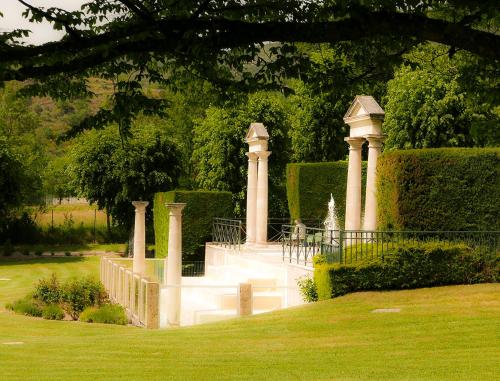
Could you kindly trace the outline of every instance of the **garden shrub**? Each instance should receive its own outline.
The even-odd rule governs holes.
[[[403,245],[387,251],[383,258],[373,259],[347,265],[341,264],[318,264],[315,268],[315,281],[318,292],[319,300],[325,299],[357,291],[403,289],[461,284],[469,284],[489,282],[496,282],[500,279],[499,268],[499,258],[484,255],[464,244],[451,244],[443,247],[442,243],[431,242],[424,244],[411,244]]]
[[[345,206],[347,175],[348,165],[348,161],[338,161],[336,162],[312,163],[292,163],[288,164],[286,169],[287,187],[287,196],[290,215],[292,220],[299,218],[304,220],[311,219],[324,219],[327,214],[327,206],[331,194],[333,195],[337,209],[339,223],[342,227],[345,216]],[[362,179],[364,185],[366,182],[366,163],[362,162]],[[364,203],[364,191],[362,197]]]
[[[298,280],[297,279],[297,284],[300,292],[304,301],[307,302],[314,302],[318,300],[318,297],[316,285],[314,279],[313,279],[309,277],[305,277]]]
[[[42,312],[43,306],[40,302],[36,300],[30,295],[29,295],[24,298],[18,300],[12,303],[6,304],[6,308],[20,314],[37,317],[42,317]]]
[[[86,307],[93,306],[99,306],[103,304],[107,301],[106,293],[101,283],[93,278],[88,277],[84,278],[71,280],[64,285],[62,297],[62,305],[65,311],[75,320],[77,320],[80,314]]]
[[[42,309],[42,316],[44,319],[51,320],[61,320],[65,317],[64,311],[59,305],[55,304],[51,304],[44,306]]]
[[[195,255],[199,257],[203,256],[205,242],[209,240],[211,236],[213,220],[214,217],[231,217],[233,208],[232,205],[232,197],[230,192],[206,191],[173,191],[169,192],[155,193],[154,204],[155,252],[155,257],[167,257],[168,245],[169,213],[165,203],[169,202],[186,203],[183,213],[183,254],[190,256]]]
[[[378,217],[380,230],[437,230],[441,231],[492,230],[500,230],[500,148],[440,148],[384,152],[379,159],[377,167],[378,177],[377,195],[378,199]]]
[[[99,307],[87,307],[80,315],[79,320],[84,322],[95,323],[113,324],[126,325],[128,322],[124,309],[120,305],[112,304],[106,304]]]
[[[39,280],[35,287],[34,298],[39,300],[47,304],[57,304],[61,302],[62,295],[63,291],[60,283],[54,272],[49,279],[43,279]]]

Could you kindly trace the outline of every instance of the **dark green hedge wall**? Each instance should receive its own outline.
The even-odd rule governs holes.
[[[155,247],[156,257],[166,257],[168,250],[168,233],[169,225],[168,210],[164,203],[170,202],[183,203],[187,204],[183,211],[183,255],[192,257],[194,256],[202,258],[204,251],[204,243],[211,238],[213,217],[227,217],[232,215],[233,208],[232,203],[232,194],[229,192],[207,191],[172,191],[168,192],[155,193],[154,202],[154,217],[155,239]]]
[[[399,247],[388,253],[383,260],[379,259],[348,265],[316,264],[315,269],[314,279],[319,301],[357,291],[403,289],[459,284],[468,284],[488,282],[497,282],[499,278],[499,257],[493,258],[482,255],[477,251],[464,244],[454,244],[443,248],[442,243],[431,242],[425,245],[408,245]]]
[[[405,230],[500,230],[500,148],[481,149],[469,148],[441,148],[439,149],[429,149],[394,151],[386,152],[380,157],[378,164],[378,209],[380,229]]]
[[[336,203],[339,223],[343,227],[345,212],[345,203],[348,161],[338,161],[336,162],[312,163],[292,163],[287,165],[286,173],[287,177],[287,195],[290,214],[292,219],[300,218],[305,219],[324,219],[327,214],[327,204],[332,193]],[[363,171],[363,189],[365,188],[366,178],[366,164],[364,161],[362,165]],[[362,197],[364,203],[364,191]]]

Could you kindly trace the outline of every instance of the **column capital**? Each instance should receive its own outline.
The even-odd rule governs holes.
[[[344,140],[345,141],[349,144],[349,149],[352,150],[360,150],[362,146],[365,141],[365,138],[363,137],[345,137]]]
[[[177,216],[182,215],[182,211],[186,205],[186,203],[165,203],[166,206],[169,210],[169,215],[172,216]]]
[[[149,204],[149,202],[147,201],[132,201],[132,205],[135,207],[136,211],[137,212],[141,211],[145,211],[145,209]]]
[[[369,148],[381,148],[383,143],[387,136],[388,135],[380,135],[371,134],[367,135],[364,135],[364,137],[369,143]]]
[[[271,154],[273,152],[269,151],[258,151],[260,152],[255,152],[259,159],[260,160],[264,160],[268,158]]]
[[[256,162],[258,158],[258,156],[256,152],[247,152],[246,155],[248,158],[250,162]]]

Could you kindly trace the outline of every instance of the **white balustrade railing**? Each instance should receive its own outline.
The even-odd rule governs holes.
[[[111,301],[119,304],[125,308],[128,317],[134,325],[143,326],[147,328],[159,328],[159,294],[160,286],[158,282],[149,279],[151,278],[132,272],[132,259],[102,257],[101,260],[100,274],[101,280],[108,294]]]

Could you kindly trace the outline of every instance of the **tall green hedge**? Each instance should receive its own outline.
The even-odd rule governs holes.
[[[479,149],[465,148],[441,148],[439,149],[429,149],[394,151],[385,152],[380,158],[378,164],[378,186],[377,190],[378,200],[379,228],[398,230],[459,230],[500,230],[500,148]]]
[[[213,217],[227,217],[232,215],[232,196],[230,192],[207,191],[171,191],[167,192],[156,193],[154,200],[154,218],[155,240],[156,257],[166,257],[168,250],[169,211],[165,204],[166,202],[186,203],[186,207],[183,210],[183,223],[182,227],[183,235],[183,255],[202,257],[205,242],[210,239],[212,228]]]
[[[327,204],[330,198],[330,192],[333,196],[337,207],[337,211],[340,225],[343,226],[345,214],[345,203],[348,165],[348,161],[339,161],[335,162],[313,163],[292,163],[287,165],[286,173],[287,177],[287,193],[290,215],[292,219],[300,218],[305,219],[312,219],[325,218],[327,214]],[[363,188],[364,190],[366,179],[366,163],[362,163]],[[364,191],[362,197],[364,203]]]

